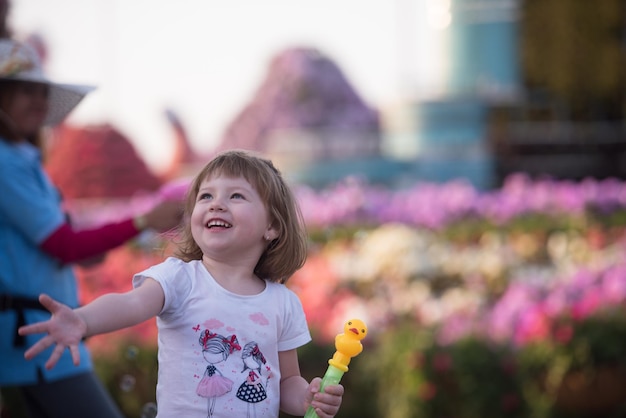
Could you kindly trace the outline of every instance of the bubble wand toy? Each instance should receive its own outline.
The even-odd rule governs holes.
[[[367,334],[367,326],[361,319],[350,319],[344,325],[344,332],[339,334],[335,338],[335,345],[336,351],[331,359],[328,361],[329,365],[321,383],[320,392],[323,392],[326,385],[334,385],[339,383],[344,373],[348,371],[348,365],[352,358],[361,353],[363,348],[361,341]],[[309,406],[304,418],[319,418],[313,407]]]

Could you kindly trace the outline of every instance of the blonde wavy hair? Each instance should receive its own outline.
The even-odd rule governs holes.
[[[216,155],[195,177],[188,191],[184,212],[184,217],[187,221],[182,224],[180,229],[179,248],[175,255],[185,261],[198,260],[202,259],[202,252],[192,235],[189,220],[196,202],[198,192],[202,182],[215,176],[243,177],[253,186],[263,201],[270,217],[271,225],[278,231],[278,238],[270,242],[254,269],[256,275],[268,281],[285,283],[292,274],[305,264],[307,253],[307,235],[302,215],[295,196],[271,161],[245,150],[229,150]]]

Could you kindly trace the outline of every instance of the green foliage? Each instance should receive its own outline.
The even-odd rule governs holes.
[[[534,416],[538,418],[615,416],[620,417],[625,416],[626,376],[626,317],[623,310],[614,310],[597,314],[580,321],[565,319],[554,327],[561,329],[571,328],[571,337],[537,342],[524,347],[518,354],[520,379],[523,383],[524,397]],[[602,389],[606,382],[611,387],[607,393]]]
[[[626,360],[623,355],[626,351],[626,317],[623,311],[601,313],[579,321],[565,320],[554,328],[572,327],[570,337],[562,336],[536,342],[520,348],[490,342],[483,338],[470,337],[449,345],[439,345],[432,330],[419,329],[414,324],[406,323],[397,326],[380,335],[375,346],[366,355],[365,372],[376,377],[378,416],[393,418],[496,418],[505,417],[562,418],[610,416],[623,417],[626,397]],[[604,394],[597,389],[604,385],[610,388]]]
[[[408,323],[390,332],[381,339],[375,353],[368,357],[377,363],[370,365],[379,376],[379,410],[381,416],[421,418],[438,417],[475,418],[523,417],[527,416],[520,394],[519,384],[515,376],[515,363],[510,351],[479,339],[466,339],[452,345],[440,346],[434,341],[432,332],[418,331]]]
[[[365,361],[365,370],[368,376],[376,376],[378,415],[388,418],[419,418],[426,417],[420,409],[415,407],[419,399],[420,389],[424,388],[425,378],[420,371],[423,350],[427,349],[432,343],[432,332],[425,329],[421,330],[409,323],[403,323],[394,328],[390,328],[379,335],[374,351],[364,353]]]
[[[598,365],[613,365],[626,368],[626,359],[624,355],[626,351],[626,317],[623,310],[611,310],[596,314],[579,321],[566,318],[553,326],[553,332],[554,338],[529,345],[522,350],[520,357],[520,363],[524,366],[523,370],[533,371],[551,368],[554,363],[566,364],[569,370],[577,370],[596,367]],[[568,330],[566,338],[557,336],[564,331],[558,330]]]

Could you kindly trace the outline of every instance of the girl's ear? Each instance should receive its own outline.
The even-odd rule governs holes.
[[[278,238],[279,235],[277,230],[272,226],[270,225],[266,231],[264,235],[264,239],[267,241],[272,241],[277,238]]]

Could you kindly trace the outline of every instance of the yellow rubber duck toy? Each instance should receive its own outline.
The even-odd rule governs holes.
[[[344,325],[344,332],[335,336],[335,345],[336,351],[331,359],[328,361],[329,365],[321,383],[320,392],[324,392],[324,388],[330,384],[338,384],[344,373],[348,371],[348,366],[352,357],[356,356],[362,352],[363,348],[361,341],[367,334],[367,327],[363,321],[358,319],[350,319]],[[305,414],[304,418],[319,418],[313,407],[309,406]]]
[[[367,326],[361,319],[349,319],[344,325],[344,332],[335,336],[335,345],[336,351],[332,358],[328,362],[329,364],[338,368],[344,372],[348,371],[348,365],[350,362],[352,357],[356,356],[362,352],[363,348],[361,341],[367,334]]]

